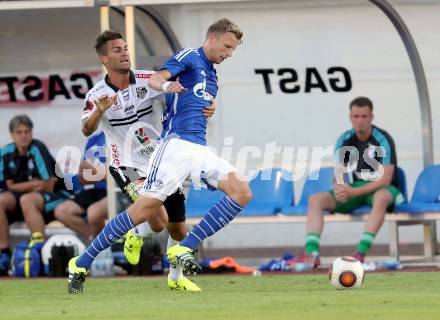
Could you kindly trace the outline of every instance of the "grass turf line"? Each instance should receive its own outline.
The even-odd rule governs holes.
[[[197,277],[193,279],[202,287],[203,293],[187,293],[171,291],[166,286],[166,278],[123,278],[119,279],[87,278],[84,295],[72,296],[67,294],[66,279],[14,280],[0,281],[0,319],[82,319],[86,320],[103,319],[200,319],[315,319],[323,320],[360,319],[392,319],[405,320],[440,319],[440,272],[406,273],[366,274],[366,281],[360,289],[340,291],[332,288],[326,275],[291,276],[287,275],[254,277],[250,276],[215,276]]]

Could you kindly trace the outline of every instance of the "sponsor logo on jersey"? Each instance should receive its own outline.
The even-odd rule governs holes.
[[[144,144],[149,143],[149,138],[146,134],[144,130],[144,128],[139,128],[139,129],[135,131],[136,138],[138,139],[139,143]]]
[[[85,113],[89,112],[93,110],[94,106],[93,102],[89,100],[86,100],[85,103],[83,110],[84,114]]]
[[[134,109],[134,105],[132,105],[130,106],[125,108],[124,111],[126,113],[132,113]]]
[[[147,147],[141,149],[140,152],[143,156],[147,156],[154,152],[155,148],[156,147],[152,145],[148,145]]]
[[[135,77],[137,78],[148,79],[153,75],[151,74],[136,74]]]
[[[142,99],[146,96],[147,90],[147,88],[145,87],[137,87],[136,90],[137,97],[140,99]]]
[[[112,109],[113,111],[117,111],[122,109],[122,106],[117,104],[113,106]]]
[[[204,81],[195,85],[194,84],[193,91],[194,95],[205,100],[206,101],[212,101],[214,100],[214,96],[208,92],[206,90],[206,79],[204,79]]]
[[[170,114],[168,111],[167,113],[162,115],[161,120],[161,122],[163,122],[169,119],[170,118]]]
[[[120,165],[120,154],[118,148],[116,144],[112,144],[111,147],[111,152],[113,160],[113,164],[115,167],[119,167]]]

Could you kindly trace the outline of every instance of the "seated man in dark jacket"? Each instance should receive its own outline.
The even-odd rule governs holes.
[[[32,134],[33,124],[29,117],[25,115],[19,115],[12,118],[9,124],[9,129],[13,142],[2,148],[0,163],[0,179],[5,182],[6,189],[0,193],[0,245],[2,266],[0,266],[0,272],[7,273],[8,266],[6,257],[10,257],[11,253],[9,246],[9,224],[18,221],[23,221],[25,214],[27,217],[26,221],[31,228],[32,236],[36,239],[43,240],[44,224],[53,220],[53,210],[56,205],[67,199],[70,195],[65,188],[63,181],[58,179],[55,174],[55,160],[50,154],[47,148],[41,141],[34,139]]]

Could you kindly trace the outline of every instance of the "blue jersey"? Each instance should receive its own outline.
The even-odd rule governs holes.
[[[208,60],[202,48],[196,50],[191,48],[184,48],[162,65],[159,70],[165,69],[170,72],[172,76],[171,80],[178,80],[187,90],[186,92],[166,95],[166,108],[163,119],[164,129],[162,133],[162,139],[172,135],[176,135],[180,138],[197,144],[206,145],[206,136],[207,120],[203,113],[203,109],[211,104],[217,94],[218,88],[216,71],[214,68],[213,63]]]

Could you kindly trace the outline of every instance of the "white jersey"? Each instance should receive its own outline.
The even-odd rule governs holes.
[[[103,116],[101,121],[102,127],[106,137],[106,142],[110,155],[110,165],[116,168],[123,167],[130,167],[142,170],[146,168],[149,159],[160,137],[162,127],[156,116],[153,107],[153,101],[165,92],[155,90],[148,86],[148,80],[154,72],[142,70],[134,70],[130,72],[130,82],[128,88],[124,90],[120,90],[109,81],[107,76],[96,84],[87,94],[85,99],[85,103],[82,116],[82,120],[87,119],[97,108],[95,103],[101,96],[105,95],[112,96],[117,95],[117,102],[106,111]]]

